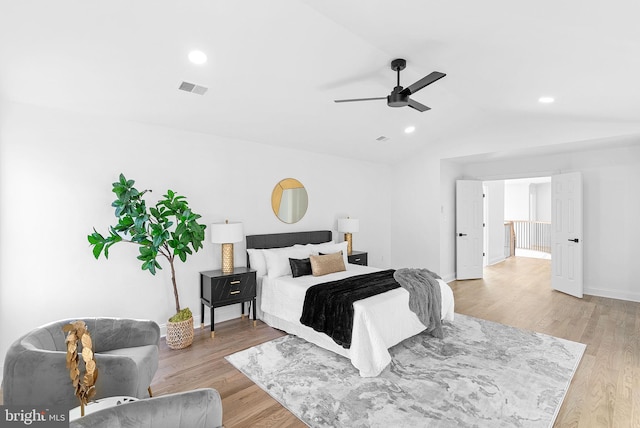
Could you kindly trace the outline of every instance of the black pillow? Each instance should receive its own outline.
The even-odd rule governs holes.
[[[294,278],[307,275],[312,275],[311,263],[309,258],[301,259],[297,259],[289,258],[289,262],[291,267],[292,274]]]

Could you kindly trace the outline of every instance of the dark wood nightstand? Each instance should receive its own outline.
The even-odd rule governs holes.
[[[368,253],[366,252],[352,250],[352,254],[348,255],[348,262],[351,264],[356,264],[366,266],[368,265]]]
[[[244,319],[244,303],[248,301],[250,304],[248,314],[253,306],[253,320],[254,328],[256,325],[256,271],[245,267],[236,267],[232,273],[224,273],[220,270],[215,270],[200,272],[201,280],[201,328],[204,328],[204,305],[210,307],[211,327],[211,337],[214,338],[214,308],[234,304],[241,303],[242,315]]]

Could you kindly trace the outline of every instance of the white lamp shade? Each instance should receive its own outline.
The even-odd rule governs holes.
[[[349,233],[358,232],[359,230],[359,220],[357,219],[345,218],[347,219],[338,219],[338,231],[340,232]]]
[[[238,242],[242,241],[244,236],[243,231],[243,223],[215,223],[211,225],[211,239],[212,243],[216,243],[221,244]]]

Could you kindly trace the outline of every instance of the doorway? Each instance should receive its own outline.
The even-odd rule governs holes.
[[[501,262],[510,257],[525,257],[551,260],[551,177],[541,177],[487,181],[482,182],[485,195],[484,219],[485,225],[485,267]]]

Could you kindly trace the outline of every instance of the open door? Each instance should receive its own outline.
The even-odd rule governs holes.
[[[483,189],[481,181],[469,180],[456,180],[456,279],[475,279],[483,277],[483,201]]]
[[[552,176],[552,232],[551,236],[552,252],[552,276],[551,285],[553,289],[581,298],[583,297],[583,243],[582,178],[580,172]]]

